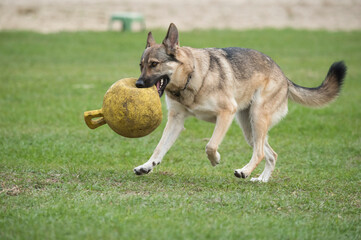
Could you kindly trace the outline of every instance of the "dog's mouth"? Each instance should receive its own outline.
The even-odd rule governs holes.
[[[170,80],[168,76],[165,76],[161,77],[155,84],[160,98],[162,96],[164,92],[166,87]]]

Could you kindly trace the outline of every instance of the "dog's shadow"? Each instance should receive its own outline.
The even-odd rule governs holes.
[[[289,178],[275,179],[267,183],[253,182],[248,179],[242,179],[236,178],[231,173],[227,176],[216,175],[204,176],[204,174],[198,176],[191,173],[182,172],[178,173],[156,170],[147,175],[137,176],[133,176],[131,180],[129,179],[133,184],[137,185],[139,190],[150,191],[156,190],[162,192],[173,191],[181,191],[190,194],[194,194],[198,192],[214,192],[237,191],[256,190],[258,191],[263,189],[265,190],[271,186],[278,185],[283,182],[288,182]]]

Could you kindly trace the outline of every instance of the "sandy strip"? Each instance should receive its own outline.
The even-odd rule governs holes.
[[[33,30],[46,33],[50,32],[88,30],[102,31],[107,30],[110,14],[118,12],[138,12],[144,15],[148,29],[161,28],[167,28],[170,22],[174,22],[180,30],[203,29],[213,28],[217,29],[230,28],[228,29],[272,28],[321,29],[332,30],[361,30],[361,0],[184,0],[180,1],[160,0],[65,0],[0,0],[0,30],[9,29],[20,29]],[[120,24],[113,26],[120,29]]]

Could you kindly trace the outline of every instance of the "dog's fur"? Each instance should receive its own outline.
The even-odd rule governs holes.
[[[299,86],[289,80],[274,61],[269,57],[255,50],[240,48],[215,48],[197,49],[179,46],[178,31],[175,25],[171,24],[162,44],[156,44],[150,32],[148,36],[146,48],[141,58],[141,74],[136,84],[137,87],[149,87],[156,84],[160,97],[165,90],[168,109],[168,121],[162,137],[151,158],[144,164],[134,169],[135,174],[140,175],[148,173],[159,163],[175,141],[183,129],[185,117],[193,116],[206,121],[215,123],[215,128],[212,136],[206,147],[206,153],[212,165],[216,166],[220,161],[220,155],[217,150],[235,116],[243,131],[246,141],[253,149],[253,154],[249,163],[242,168],[234,171],[235,176],[242,178],[247,178],[261,161],[265,157],[266,163],[263,173],[258,177],[250,180],[264,182],[268,181],[275,167],[277,155],[268,143],[267,134],[270,128],[277,123],[288,113],[288,99],[307,106],[319,107],[325,105],[335,99],[340,91],[347,68],[343,62],[337,62],[332,65],[323,83],[318,88],[307,88]]]

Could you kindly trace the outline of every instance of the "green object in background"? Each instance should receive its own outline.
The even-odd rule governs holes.
[[[139,22],[141,25],[141,29],[144,30],[145,28],[145,21],[143,15],[142,15],[139,13],[133,13],[129,12],[131,13],[120,13],[112,14],[110,18],[109,25],[109,30],[111,30],[114,21],[121,21],[122,23],[122,31],[132,31],[132,23],[135,22]]]

